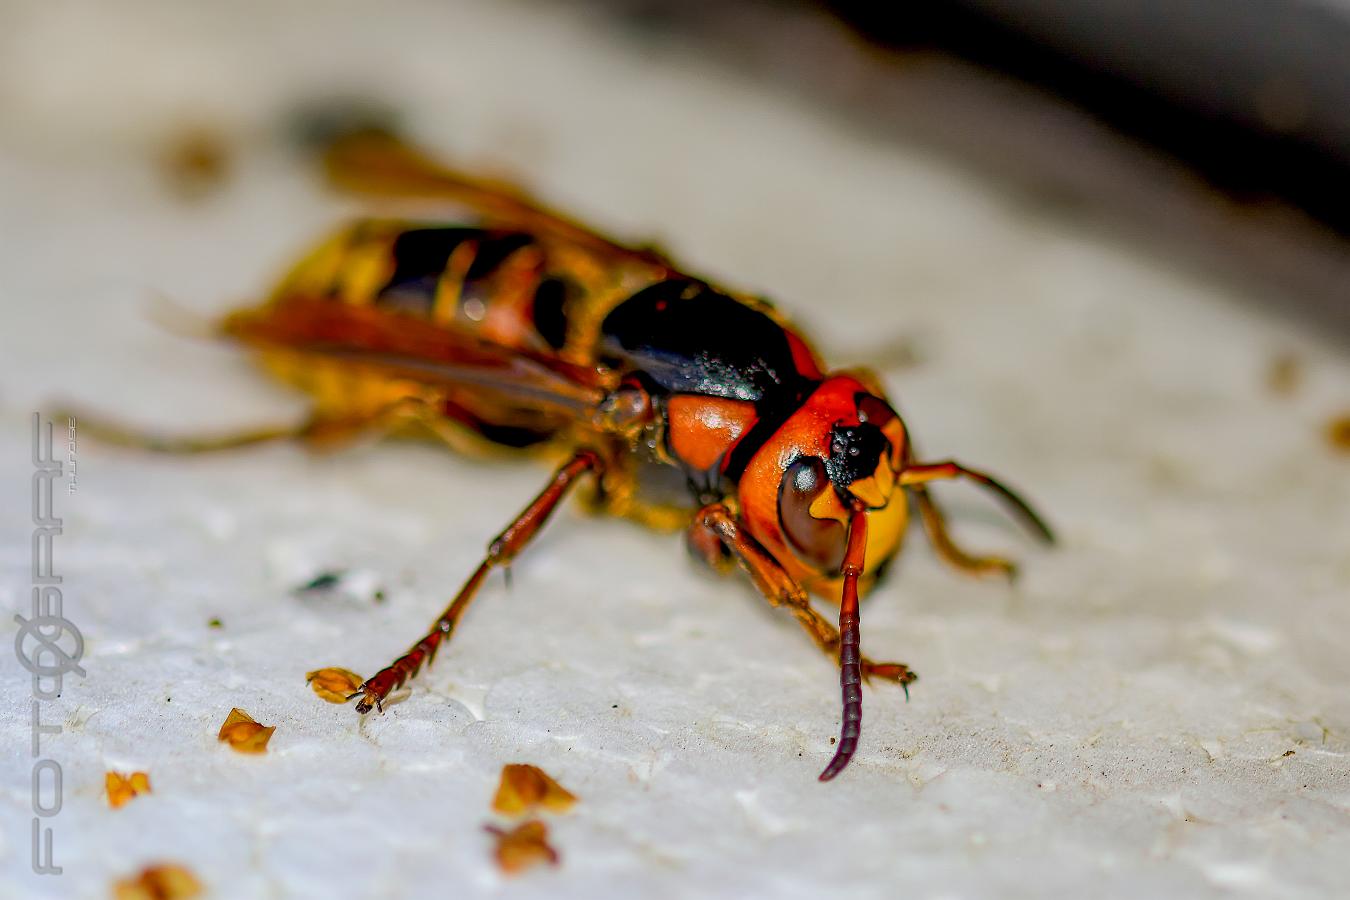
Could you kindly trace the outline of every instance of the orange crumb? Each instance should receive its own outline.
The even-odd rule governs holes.
[[[360,675],[340,667],[330,667],[307,673],[306,680],[317,695],[325,701],[338,704],[346,703],[364,681]]]
[[[147,867],[137,875],[114,882],[113,891],[114,900],[184,900],[199,896],[203,893],[203,886],[189,870],[182,866],[174,864],[160,864]]]
[[[1350,412],[1333,417],[1328,423],[1325,431],[1327,440],[1332,448],[1343,453],[1350,453]]]
[[[559,813],[567,811],[578,799],[539,768],[528,764],[509,764],[503,767],[499,786],[492,802],[492,810],[505,815],[523,815],[541,806],[551,812]]]
[[[105,775],[105,787],[109,804],[114,809],[119,808],[138,795],[151,793],[151,787],[147,773],[141,772],[134,772],[126,775],[109,770]]]
[[[548,842],[547,826],[542,821],[530,820],[508,831],[491,825],[484,828],[497,839],[494,854],[501,870],[509,875],[518,874],[529,868],[542,863],[558,865],[559,855]]]
[[[233,708],[218,733],[218,739],[229,744],[235,750],[242,753],[264,753],[276,726],[265,727],[256,722],[252,717],[238,708]]]

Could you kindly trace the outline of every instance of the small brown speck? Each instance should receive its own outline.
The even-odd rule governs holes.
[[[1302,380],[1302,365],[1298,357],[1290,352],[1283,352],[1272,357],[1267,367],[1266,378],[1267,386],[1272,393],[1287,396],[1293,394],[1299,386]]]
[[[1331,419],[1328,423],[1325,430],[1326,438],[1331,448],[1341,453],[1350,454],[1350,412],[1345,412]]]
[[[230,169],[230,154],[228,144],[218,132],[207,128],[197,127],[183,130],[172,136],[163,147],[160,159],[160,169],[169,188],[183,201],[198,201],[221,187],[228,177]]]
[[[113,886],[113,897],[117,900],[185,900],[202,895],[203,886],[187,868],[176,864],[157,864],[145,868],[137,875],[116,882]]]

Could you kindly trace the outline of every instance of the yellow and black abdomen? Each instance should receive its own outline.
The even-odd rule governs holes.
[[[475,335],[505,347],[545,353],[561,352],[568,341],[566,306],[577,301],[578,285],[561,272],[552,271],[543,246],[531,235],[517,231],[422,223],[391,219],[361,219],[321,244],[280,283],[272,298],[277,302],[296,296],[374,307],[395,314],[411,315]]]
[[[303,350],[306,344],[328,340],[320,335],[348,316],[324,314],[325,307],[358,308],[363,318],[378,317],[386,329],[401,330],[398,322],[412,319],[516,351],[577,362],[590,361],[590,341],[578,340],[569,318],[575,312],[586,321],[593,297],[568,270],[575,263],[565,251],[550,254],[538,238],[517,230],[421,223],[395,219],[359,219],[320,243],[280,281],[264,307],[243,313],[234,321],[264,322],[260,330],[273,331],[282,319],[304,323],[289,330],[284,340],[258,341],[262,363],[274,376],[313,395],[319,413],[336,417],[361,416],[411,396],[442,407],[447,418],[454,419],[493,443],[524,447],[550,438],[557,424],[532,409],[514,407],[467,392],[436,388]],[[367,343],[359,337],[350,340],[355,348]],[[240,330],[227,324],[226,331],[241,337]],[[305,314],[286,316],[304,306]]]

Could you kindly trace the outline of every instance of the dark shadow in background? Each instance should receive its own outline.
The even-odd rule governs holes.
[[[767,80],[814,102],[848,126],[917,145],[997,177],[1019,198],[1122,232],[1156,252],[1231,281],[1250,295],[1350,345],[1350,4],[1337,11],[1328,0],[967,0],[957,3],[879,3],[862,0],[595,0],[633,41],[697,43],[713,62]]]
[[[978,0],[962,4],[918,4],[902,18],[883,15],[886,4],[836,0],[827,5],[873,40],[901,49],[936,48],[1043,88],[1075,104],[1129,136],[1148,143],[1186,163],[1218,189],[1241,201],[1260,202],[1278,198],[1299,207],[1345,236],[1350,236],[1350,4],[1338,13],[1322,4],[1279,0],[1229,0],[1178,2],[1159,0]]]

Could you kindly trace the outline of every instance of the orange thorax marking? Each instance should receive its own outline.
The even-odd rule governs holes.
[[[677,394],[670,397],[667,406],[669,434],[668,442],[670,450],[682,462],[697,471],[710,471],[719,465],[725,454],[740,438],[755,420],[757,411],[751,402],[689,394]]]

